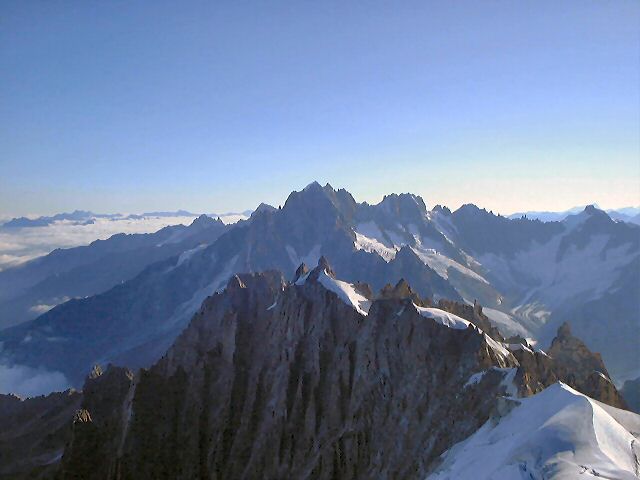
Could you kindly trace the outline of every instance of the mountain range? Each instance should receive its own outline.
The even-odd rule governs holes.
[[[293,192],[280,209],[262,203],[249,218],[230,225],[203,215],[188,226],[166,227],[153,234],[119,235],[83,247],[61,250],[1,272],[0,373],[7,383],[22,371],[34,375],[20,384],[32,394],[74,388],[24,399],[12,394],[0,394],[0,478],[206,478],[415,479],[638,478],[640,416],[627,410],[637,408],[640,269],[640,228],[590,206],[558,222],[504,217],[468,204],[453,212],[439,205],[429,210],[420,196],[391,194],[375,205],[359,203],[345,190],[312,183],[300,192]],[[46,301],[52,308],[32,319],[26,313]]]
[[[9,220],[0,225],[1,229],[29,228],[49,226],[57,222],[67,222],[73,225],[87,225],[92,224],[99,218],[113,220],[137,220],[150,217],[197,217],[203,215],[190,212],[185,210],[169,211],[159,211],[147,212],[140,214],[129,214],[125,215],[120,213],[110,214],[95,213],[90,211],[80,210],[74,210],[73,212],[56,214],[51,216],[41,216],[33,218],[27,217],[16,217]],[[252,213],[251,209],[240,213],[231,212],[219,214],[213,212],[206,215],[215,218],[237,217],[244,218],[248,217]]]
[[[150,264],[175,255],[207,242],[211,242],[228,228],[221,220],[202,215],[193,221],[190,226],[178,225],[163,228],[153,234],[117,234],[106,240],[97,240],[86,246],[64,249],[57,249],[45,256],[37,258],[18,267],[0,272],[0,328],[5,328],[34,318],[58,304],[73,298],[84,298],[105,291],[134,277]]]
[[[405,280],[386,285],[376,294],[369,284],[342,281],[323,256],[311,271],[303,262],[288,280],[278,271],[232,275],[221,292],[208,297],[176,340],[152,367],[135,372],[122,367],[92,368],[80,393],[72,390],[26,400],[0,394],[0,473],[7,478],[107,479],[130,478],[247,478],[335,479],[400,478],[410,479],[579,478],[583,475],[624,479],[637,478],[639,416],[628,412],[599,355],[593,353],[562,324],[547,353],[525,342],[508,343],[490,324],[481,307],[448,300],[435,304],[417,294]]]
[[[531,211],[514,213],[507,216],[510,218],[519,218],[523,217],[540,220],[545,222],[552,221],[561,221],[571,215],[579,214],[587,206],[582,206],[580,207],[575,207],[565,211],[556,212],[552,211]],[[640,224],[640,207],[625,207],[623,208],[606,210],[606,213],[614,220],[624,221],[636,224]],[[594,207],[599,208],[595,203]]]
[[[366,282],[376,290],[405,278],[420,296],[436,303],[441,299],[482,305],[484,313],[504,338],[527,339],[545,349],[550,345],[558,327],[566,321],[589,348],[600,352],[615,382],[640,377],[637,349],[640,320],[640,227],[627,222],[614,222],[608,214],[592,206],[559,222],[545,222],[523,218],[509,219],[468,204],[453,212],[441,206],[428,210],[422,198],[411,194],[389,194],[378,204],[358,203],[347,191],[313,183],[299,192],[293,192],[279,210],[263,204],[248,219],[168,248],[153,238],[137,253],[117,253],[128,266],[127,254],[140,260],[121,275],[112,275],[108,265],[117,263],[104,256],[94,262],[79,262],[72,270],[58,271],[76,260],[61,260],[62,265],[39,269],[37,262],[48,265],[58,254],[80,259],[82,249],[69,249],[0,273],[0,281],[9,293],[0,305],[0,312],[21,312],[3,319],[6,328],[0,332],[1,362],[64,375],[68,385],[79,386],[94,363],[127,365],[132,368],[149,366],[161,356],[183,330],[206,297],[223,288],[234,273],[279,270],[289,279],[300,263],[315,264],[322,255],[331,259],[339,277],[349,282]],[[66,298],[72,298],[34,319],[25,321],[24,309],[44,299]],[[66,275],[69,287],[53,287],[50,293],[41,284],[64,285],[53,278]],[[102,279],[93,287],[82,278]],[[76,286],[87,283],[87,288],[80,292]],[[85,252],[96,251],[92,245]]]

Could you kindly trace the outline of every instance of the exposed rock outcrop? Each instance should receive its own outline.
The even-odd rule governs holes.
[[[118,478],[117,461],[127,428],[135,386],[133,373],[125,368],[110,366],[104,371],[98,366],[92,370],[84,385],[81,409],[77,411],[74,417],[71,437],[62,459],[59,475],[63,478],[84,479]]]
[[[612,406],[627,409],[626,403],[612,382],[599,354],[592,352],[577,338],[573,336],[567,324],[560,327],[548,353],[534,348],[527,343],[510,346],[520,365],[516,376],[521,395],[527,396],[540,392],[545,388],[559,381],[571,386],[580,392]]]
[[[395,286],[388,284],[380,291],[378,298],[383,299],[398,299],[396,300],[408,299],[417,305],[422,306],[431,305],[428,300],[425,301],[420,298],[418,294],[414,292],[404,278],[401,278]]]
[[[483,314],[481,305],[475,300],[473,306],[463,303],[445,299],[441,299],[438,303],[438,308],[449,312],[468,320],[476,325],[493,338],[500,341],[504,341],[504,339],[497,329],[491,323],[488,317]]]
[[[556,337],[552,343],[548,353],[555,361],[559,378],[568,384],[575,385],[576,389],[591,397],[620,408],[627,408],[626,403],[613,384],[600,354],[589,350],[581,340],[573,336],[569,325],[565,323],[559,327]]]

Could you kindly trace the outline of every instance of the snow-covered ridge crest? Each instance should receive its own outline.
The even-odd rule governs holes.
[[[560,382],[531,397],[519,399],[512,410],[504,416],[491,419],[469,438],[455,445],[442,455],[443,462],[427,479],[509,479],[536,478],[555,479],[593,477],[623,479],[637,479],[639,472],[638,458],[640,454],[640,448],[636,437],[640,424],[640,416],[599,403]]]
[[[349,305],[362,315],[367,316],[373,300],[366,296],[353,284],[337,279],[325,257],[321,257],[316,268],[310,271],[306,271],[306,265],[301,264],[293,283],[299,286],[305,285],[310,280],[317,282],[326,289],[336,294],[345,304]],[[465,330],[471,326],[478,334],[483,336],[488,346],[495,354],[504,359],[508,357],[517,362],[506,345],[493,339],[475,324],[456,315],[438,308],[430,307],[423,307],[412,303],[417,313],[423,317],[428,318],[445,327],[457,330]]]
[[[456,315],[437,308],[425,307],[421,307],[414,304],[414,306],[421,316],[432,319],[438,323],[453,329],[458,329],[463,330],[469,327],[472,323]]]
[[[437,308],[429,307],[421,307],[414,304],[416,311],[423,317],[431,319],[440,324],[446,327],[458,330],[464,330],[471,327],[478,331],[478,333],[484,336],[487,343],[492,350],[504,358],[512,356],[512,355],[506,345],[495,340],[485,333],[478,327],[471,322],[456,315]]]

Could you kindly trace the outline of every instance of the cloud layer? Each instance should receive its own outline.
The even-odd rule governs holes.
[[[70,384],[62,372],[50,371],[40,368],[37,369],[22,365],[6,365],[0,364],[0,393],[6,394],[11,393],[15,394],[23,398],[47,394],[54,391],[63,391],[70,388]]]
[[[197,217],[193,215],[183,216],[147,216],[140,218],[94,218],[93,223],[84,225],[68,220],[57,221],[47,226],[20,228],[0,228],[0,271],[20,264],[39,256],[45,255],[57,248],[69,248],[88,244],[95,240],[108,238],[116,233],[152,233],[166,226],[182,224],[187,226]],[[219,216],[224,223],[234,223],[248,217],[243,213],[232,213],[223,215],[211,214],[211,216]]]
[[[178,216],[174,217],[147,217],[140,219],[116,219],[96,218],[95,223],[88,225],[78,225],[68,221],[60,221],[48,226],[40,227],[9,229],[0,229],[0,271],[48,253],[57,248],[68,248],[88,244],[97,239],[105,239],[117,233],[147,233],[154,232],[168,225],[190,224],[195,217],[191,216]]]

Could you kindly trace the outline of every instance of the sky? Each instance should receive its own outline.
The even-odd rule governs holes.
[[[104,212],[137,212],[153,210],[242,211],[262,203],[282,204],[291,190],[299,190],[314,180],[348,189],[360,201],[378,202],[388,192],[421,194],[429,206],[443,204],[453,208],[469,202],[502,213],[529,210],[560,210],[593,202],[606,209],[640,204],[640,1],[420,2],[106,1],[25,2],[3,1],[0,16],[0,215],[46,214],[82,209]]]

